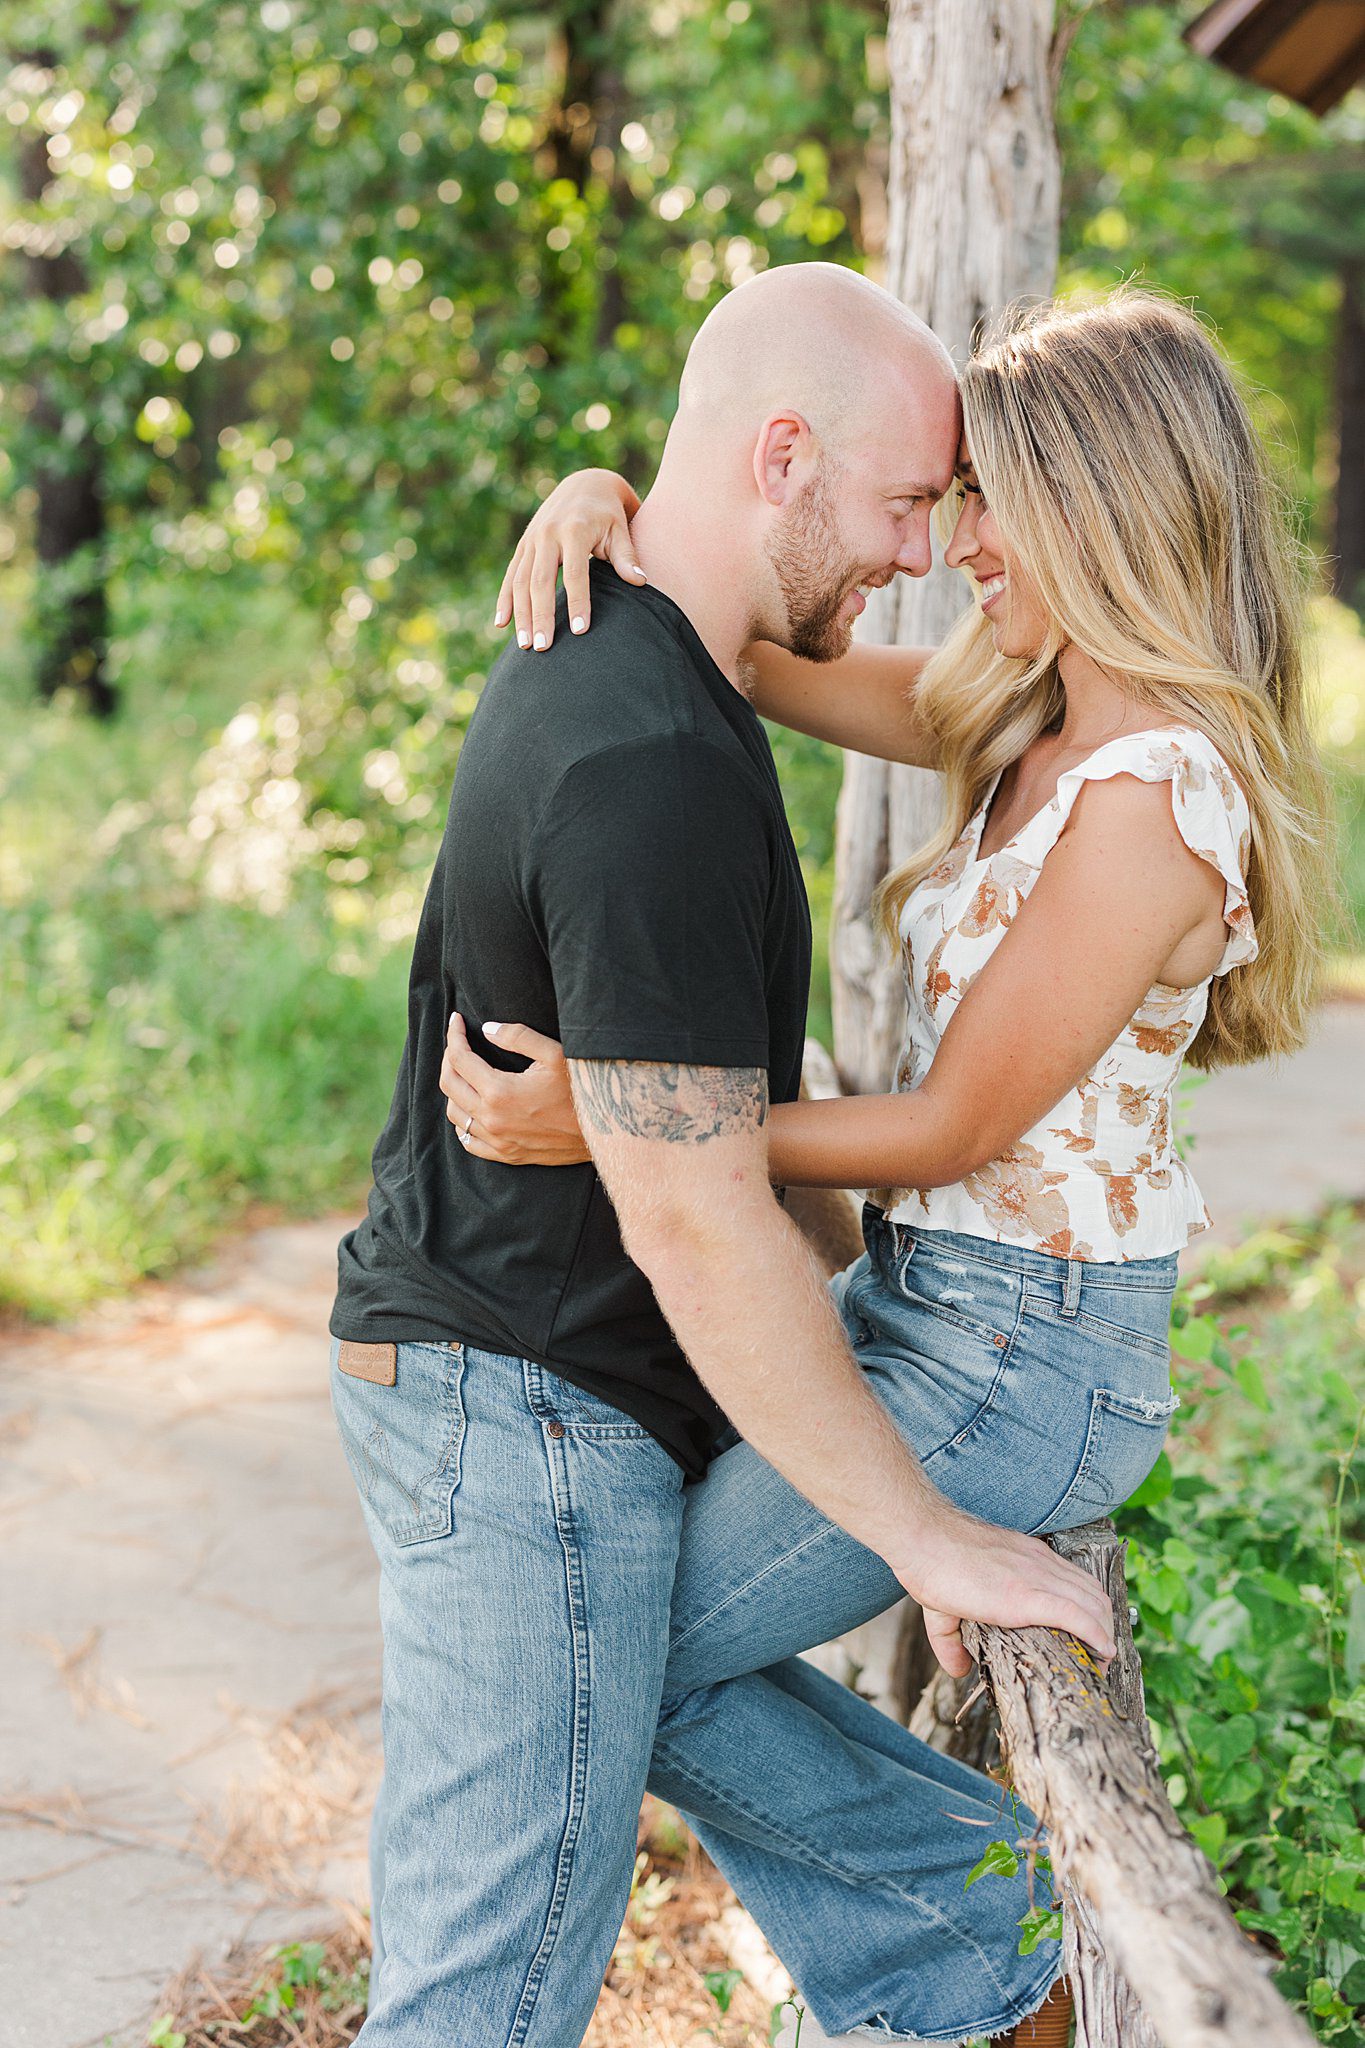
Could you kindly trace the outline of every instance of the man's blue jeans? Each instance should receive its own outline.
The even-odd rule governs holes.
[[[689,1489],[669,1455],[622,1413],[527,1361],[450,1344],[400,1344],[393,1387],[340,1374],[333,1342],[333,1403],[382,1569],[385,1786],[373,1833],[374,1915],[383,1951],[361,2040],[370,2048],[577,2048],[587,2027],[626,1907],[644,1788],[678,1806],[761,1927],[825,2030],[940,2043],[1001,2030],[1039,2005],[1061,1963],[1057,1942],[1019,1958],[1017,1923],[1029,1902],[1025,1876],[963,1882],[989,1840],[1030,1834],[1035,1822],[987,1779],[943,1757],[794,1654],[882,1612],[901,1592],[884,1562],[826,1519],[738,1441]],[[1064,1262],[987,1245],[986,1259],[902,1236],[870,1237],[871,1254],[837,1282],[856,1351],[933,1477],[964,1505],[1017,1527],[1066,1526],[1122,1499],[1160,1449],[1170,1405],[1160,1344],[1174,1261],[1069,1273]],[[973,1460],[961,1456],[974,1430],[987,1440]]]

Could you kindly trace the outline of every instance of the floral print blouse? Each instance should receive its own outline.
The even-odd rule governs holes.
[[[1155,984],[1124,1031],[1074,1090],[1001,1156],[948,1188],[872,1190],[869,1199],[905,1225],[975,1234],[1065,1258],[1121,1262],[1176,1252],[1211,1221],[1195,1183],[1172,1143],[1173,1091],[1181,1060],[1206,1015],[1212,977],[1186,988]],[[898,1091],[912,1089],[923,1079],[960,1000],[1020,911],[1084,784],[1123,773],[1169,784],[1175,823],[1188,846],[1224,877],[1227,941],[1215,975],[1255,959],[1258,947],[1244,881],[1250,845],[1250,817],[1245,797],[1213,743],[1198,730],[1183,727],[1120,736],[1062,775],[1052,800],[993,855],[977,855],[995,784],[964,827],[957,843],[911,894],[900,920],[910,1026],[895,1080]]]

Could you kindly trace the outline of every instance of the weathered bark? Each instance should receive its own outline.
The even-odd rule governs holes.
[[[887,49],[892,121],[886,287],[928,322],[960,362],[969,353],[979,326],[1017,298],[1046,295],[1056,279],[1061,174],[1053,118],[1055,71],[1063,46],[1054,32],[1052,0],[891,0]],[[832,1004],[838,1070],[849,1092],[880,1092],[890,1087],[905,1023],[900,970],[872,916],[872,899],[881,879],[929,836],[939,816],[940,784],[932,773],[847,755],[836,826],[836,880],[831,936]],[[936,645],[948,634],[967,598],[960,579],[938,562],[923,580],[898,579],[871,599],[860,630],[871,640],[908,646]],[[889,1660],[902,1685],[917,1684],[931,1660],[912,1604],[899,1617],[902,1639]],[[901,1691],[898,1702],[904,1719],[917,1694]]]
[[[844,1190],[793,1188],[787,1191],[786,1210],[814,1246],[828,1274],[832,1276],[861,1255],[863,1246],[860,1224],[860,1203]],[[836,1096],[841,1092],[831,1058],[819,1040],[807,1039],[803,1061],[801,1091],[802,1099],[813,1100]]]
[[[883,283],[930,324],[959,360],[968,354],[977,325],[1017,297],[1050,292],[1056,267],[1060,176],[1052,110],[1053,7],[1050,0],[891,0],[887,48],[892,120],[888,247]],[[836,1056],[846,1087],[859,1093],[889,1087],[904,1019],[897,973],[870,915],[871,894],[886,872],[927,837],[937,817],[938,785],[931,774],[848,756],[837,825],[835,917],[831,943]],[[964,603],[959,580],[939,566],[917,583],[901,577],[872,599],[862,625],[868,639],[907,646],[933,644],[944,638]]]
[[[1365,267],[1353,263],[1342,268],[1336,359],[1337,472],[1334,503],[1333,586],[1336,595],[1365,612]]]
[[[1066,1907],[1067,1968],[1077,2009],[1077,2048],[1245,2048],[1307,2048],[1312,2036],[1271,1985],[1266,1962],[1242,1932],[1217,1887],[1212,1867],[1181,1825],[1166,1795],[1146,1719],[1139,1662],[1132,1638],[1120,1547],[1107,1521],[1052,1536],[1053,1547],[1100,1578],[1113,1602],[1118,1653],[1105,1678],[1076,1639],[1043,1629],[1007,1630],[964,1622],[963,1642],[986,1674],[999,1716],[1004,1759],[1011,1784],[1044,1823]]]

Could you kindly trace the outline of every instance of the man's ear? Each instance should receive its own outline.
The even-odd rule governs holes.
[[[773,413],[763,422],[755,441],[753,453],[753,469],[756,486],[763,501],[773,507],[785,506],[804,482],[815,457],[814,437],[807,421],[795,411]]]

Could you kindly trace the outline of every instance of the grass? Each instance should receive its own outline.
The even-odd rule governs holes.
[[[386,1112],[403,1031],[409,937],[440,828],[447,777],[492,644],[471,628],[455,650],[470,672],[417,704],[406,684],[343,688],[319,670],[320,632],[283,591],[241,574],[137,582],[117,590],[114,665],[125,701],[116,721],[97,726],[71,706],[33,703],[21,651],[3,632],[26,606],[22,576],[11,570],[0,596],[0,705],[8,736],[0,790],[0,1304],[33,1317],[58,1318],[200,1251],[250,1202],[306,1213],[360,1199],[369,1151]],[[1337,978],[1365,989],[1365,637],[1352,613],[1322,603],[1314,627],[1323,670],[1321,722],[1340,804],[1348,931]],[[777,759],[811,896],[816,939],[810,1027],[831,1042],[828,949],[839,754],[803,736],[774,734]],[[316,845],[314,796],[330,822],[331,841]]]
[[[285,687],[311,655],[307,625],[279,598],[209,586],[196,604],[155,589],[123,605],[117,659],[127,704],[112,726],[97,727],[69,706],[32,707],[12,683],[0,836],[0,1301],[38,1318],[61,1316],[206,1247],[247,1203],[261,1199],[304,1214],[356,1197],[391,1088],[403,1018],[405,961],[397,950],[375,952],[365,973],[337,971],[337,937],[314,892],[276,913],[210,896],[166,847],[206,742],[236,708],[246,673],[259,693]]]

